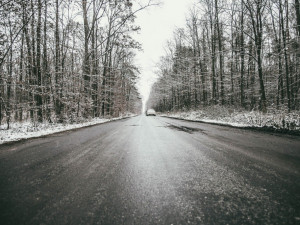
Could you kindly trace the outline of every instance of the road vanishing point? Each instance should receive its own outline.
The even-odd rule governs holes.
[[[14,224],[75,224],[137,224],[141,225],[152,224],[300,224],[300,137],[263,132],[159,117],[138,116],[94,126],[0,146],[0,224]]]

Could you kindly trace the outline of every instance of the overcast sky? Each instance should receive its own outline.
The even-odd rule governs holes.
[[[185,19],[189,9],[193,4],[194,0],[161,0],[162,4],[156,7],[152,7],[147,10],[142,11],[137,14],[136,23],[138,25],[142,28],[140,32],[135,38],[142,44],[143,52],[138,52],[136,59],[137,59],[136,63],[141,69],[141,79],[138,84],[139,89],[144,101],[146,101],[150,92],[151,86],[156,80],[155,69],[155,64],[159,61],[160,57],[164,55],[164,47],[167,41],[172,38],[173,32],[176,27],[183,27],[185,24]]]

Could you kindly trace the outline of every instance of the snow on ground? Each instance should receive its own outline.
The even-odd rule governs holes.
[[[89,120],[81,123],[69,124],[46,123],[37,123],[27,122],[19,123],[21,122],[15,123],[11,123],[9,131],[6,128],[6,124],[0,125],[0,144],[25,139],[42,136],[55,133],[74,129],[103,123],[115,120],[117,120],[129,117],[134,116],[133,114],[126,114],[128,115],[110,119],[94,118]]]
[[[300,112],[298,111],[293,112],[289,113],[283,110],[273,110],[269,109],[267,113],[263,113],[259,111],[248,111],[228,109],[224,107],[217,106],[213,106],[202,110],[197,110],[185,112],[171,112],[167,114],[161,114],[162,116],[166,116],[176,118],[188,120],[198,121],[212,123],[228,125],[238,127],[268,127],[268,128],[285,130],[300,131]]]

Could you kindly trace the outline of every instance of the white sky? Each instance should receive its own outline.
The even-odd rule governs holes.
[[[135,38],[142,44],[143,52],[138,52],[136,58],[136,64],[141,68],[141,78],[138,84],[138,87],[143,99],[144,105],[147,100],[152,86],[156,79],[155,67],[161,56],[165,55],[164,47],[167,41],[172,38],[174,29],[177,27],[184,27],[187,13],[189,9],[196,0],[161,0],[162,4],[159,6],[155,6],[137,13],[136,24],[140,26],[141,30]]]

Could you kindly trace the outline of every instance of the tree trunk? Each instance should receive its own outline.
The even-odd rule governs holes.
[[[61,71],[60,64],[61,66],[60,59],[60,45],[59,22],[59,0],[56,0],[55,4],[56,6],[55,32],[55,101],[55,109],[56,115],[59,119],[59,122],[62,122],[61,113],[60,92],[63,90],[59,90],[60,83],[60,69]]]
[[[283,12],[282,5],[282,1],[280,0],[279,1],[280,18],[281,22],[281,28],[283,40],[284,55],[285,63],[286,86],[288,102],[288,109],[290,112],[291,106],[291,101],[290,90],[289,73],[289,64],[287,52],[287,46],[286,42],[287,42],[286,32],[284,28]]]
[[[295,8],[296,14],[297,24],[297,28],[298,36],[300,36],[300,7],[299,0],[295,0]]]
[[[36,30],[37,36],[36,34],[37,40],[37,49],[36,62],[37,84],[37,88],[36,101],[37,111],[38,121],[41,122],[42,122],[43,118],[42,107],[43,104],[42,99],[42,90],[41,88],[42,84],[41,65],[41,15],[42,5],[41,0],[38,0],[38,15],[37,32]]]
[[[255,6],[256,11],[254,12],[252,4],[248,0],[246,6],[250,14],[253,30],[255,43],[256,47],[257,61],[259,80],[260,90],[260,110],[264,112],[266,112],[266,99],[264,83],[263,77],[262,58],[262,38],[263,34],[262,13],[262,0],[259,0],[255,1]]]
[[[84,29],[84,51],[83,66],[83,70],[84,86],[84,90],[86,94],[87,94],[89,90],[90,78],[90,74],[89,55],[89,27],[87,15],[87,8],[86,3],[87,5],[87,0],[82,0],[83,15]]]
[[[241,15],[241,24],[240,41],[240,49],[241,65],[240,80],[241,78],[240,85],[240,93],[241,91],[240,102],[242,107],[245,107],[245,102],[244,85],[244,76],[245,72],[244,65],[245,52],[244,45],[244,7],[243,2],[242,0]]]
[[[219,17],[218,18],[219,11],[218,4],[218,0],[215,0],[215,22],[218,35],[218,42],[219,60],[219,70],[221,90],[220,96],[221,98],[221,103],[223,106],[225,102],[224,97],[224,81],[223,72],[224,74],[223,67],[223,50],[222,37],[222,33],[220,28]]]

